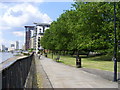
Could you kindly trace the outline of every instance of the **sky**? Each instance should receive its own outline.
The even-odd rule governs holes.
[[[24,26],[27,25],[35,25],[32,23],[36,22],[43,23],[50,23],[55,20],[64,12],[66,12],[63,10],[67,10],[71,9],[72,5],[71,4],[75,3],[71,1],[69,3],[68,1],[64,2],[59,1],[55,2],[55,0],[51,1],[38,0],[34,0],[34,2],[29,0],[31,2],[21,2],[26,0],[20,0],[22,1],[16,0],[9,0],[9,2],[6,1],[8,0],[0,0],[0,42],[1,46],[2,44],[6,46],[6,47],[10,47],[10,44],[14,44],[16,42],[14,41],[19,41],[20,45],[20,48],[22,48],[22,46],[25,42],[25,30]],[[38,2],[35,2],[36,1]]]

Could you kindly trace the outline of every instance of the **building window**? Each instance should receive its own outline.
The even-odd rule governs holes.
[[[41,27],[39,30],[39,33],[41,33]]]

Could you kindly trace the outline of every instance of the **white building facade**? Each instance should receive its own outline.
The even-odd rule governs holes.
[[[35,26],[34,35],[34,48],[36,49],[36,53],[40,52],[38,51],[43,49],[40,43],[41,38],[43,37],[45,30],[49,29],[50,25],[51,24],[43,23],[33,23],[37,26]]]
[[[31,37],[30,40],[30,48],[32,48],[33,50],[34,46],[34,37]]]

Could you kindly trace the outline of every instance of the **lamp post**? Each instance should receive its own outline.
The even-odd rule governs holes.
[[[114,62],[114,81],[117,81],[117,45],[116,32],[116,3],[114,1],[114,54],[113,58]]]

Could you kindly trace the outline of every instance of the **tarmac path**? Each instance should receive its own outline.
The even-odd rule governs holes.
[[[41,59],[39,61],[41,64],[49,79],[51,83],[53,88],[118,88],[118,84],[115,82],[110,81],[102,78],[102,77],[86,72],[78,68],[73,67],[65,65],[61,63],[58,63],[52,60],[53,59],[46,58],[43,56],[41,56]]]

